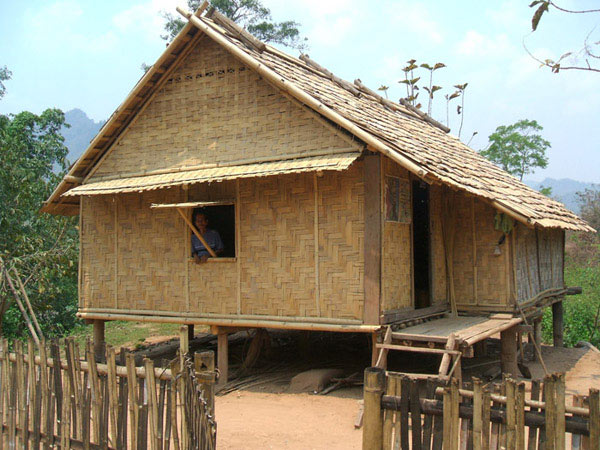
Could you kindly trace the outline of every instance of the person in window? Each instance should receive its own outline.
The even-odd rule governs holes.
[[[206,242],[213,250],[218,255],[223,252],[224,246],[218,231],[208,228],[209,222],[206,214],[199,210],[195,210],[193,217],[193,223]],[[211,256],[203,244],[194,233],[192,233],[191,242],[192,254],[196,263],[203,263]]]

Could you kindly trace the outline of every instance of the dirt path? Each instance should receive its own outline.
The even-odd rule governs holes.
[[[356,430],[353,425],[358,411],[357,399],[303,394],[279,394],[238,391],[216,399],[216,413],[218,426],[217,437],[217,448],[222,449],[290,449],[360,449],[362,442],[362,430]]]

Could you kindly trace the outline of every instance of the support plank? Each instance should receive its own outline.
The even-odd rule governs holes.
[[[365,192],[364,199],[365,222],[364,243],[364,292],[365,296],[364,319],[364,324],[379,324],[381,288],[381,228],[382,220],[381,201],[382,193],[381,164],[381,155],[378,153],[365,156],[364,163],[364,188]]]

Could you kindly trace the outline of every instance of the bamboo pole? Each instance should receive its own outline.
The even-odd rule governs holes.
[[[589,439],[590,449],[596,449],[600,448],[600,394],[598,389],[590,389],[589,391],[590,431],[590,435]]]
[[[385,383],[385,370],[377,368],[366,368],[364,376],[364,397],[363,450],[381,450],[383,442],[383,421],[381,407],[381,398],[384,391]]]
[[[43,340],[44,336],[36,316],[25,289],[25,287],[16,268],[17,267],[13,267],[13,271],[21,292],[26,305],[39,338]]]
[[[146,386],[148,401],[150,432],[151,450],[158,450],[160,447],[160,442],[158,438],[158,402],[156,386],[156,380],[154,374],[154,366],[152,360],[148,358],[144,358],[144,364],[147,375],[146,382]]]
[[[126,356],[127,378],[128,393],[129,413],[129,420],[130,430],[129,435],[131,448],[137,448],[138,442],[138,435],[137,431],[138,429],[139,415],[137,391],[137,381],[135,365],[135,358],[133,354],[129,353]]]
[[[473,450],[482,450],[482,432],[484,424],[482,415],[483,411],[483,403],[482,405],[483,397],[482,384],[481,379],[473,378]]]
[[[346,332],[361,333],[371,333],[381,329],[379,325],[328,324],[326,323],[304,322],[292,320],[281,321],[271,320],[233,319],[207,319],[190,317],[150,316],[131,314],[97,313],[87,313],[79,312],[77,316],[84,319],[119,320],[125,320],[142,322],[161,323],[198,324],[222,326],[230,326],[250,328],[267,328],[324,331]]]
[[[40,340],[30,319],[20,299],[17,291],[7,270],[4,268],[4,276],[12,292],[18,307],[24,319],[32,337],[38,346],[40,344]]]

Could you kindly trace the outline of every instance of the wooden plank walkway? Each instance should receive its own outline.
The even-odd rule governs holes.
[[[516,325],[522,322],[521,318],[513,317],[509,315],[492,315],[488,317],[484,316],[469,316],[447,317],[441,318],[417,325],[407,327],[398,332],[393,333],[393,340],[431,342],[445,344],[452,333],[458,342],[470,346]]]

